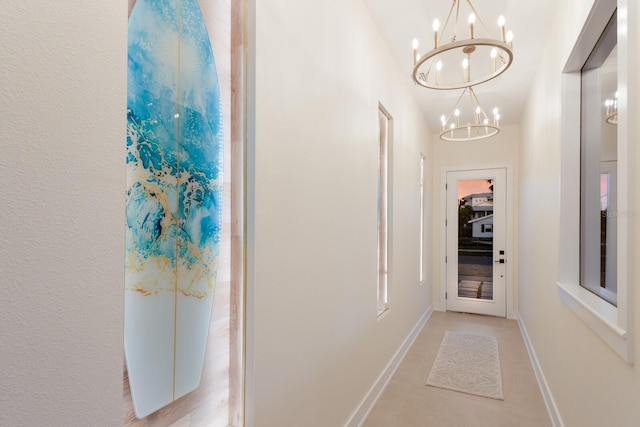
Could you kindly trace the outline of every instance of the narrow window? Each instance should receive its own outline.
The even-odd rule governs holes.
[[[377,241],[378,266],[377,303],[377,313],[380,315],[389,308],[389,156],[389,149],[391,134],[391,117],[381,104],[379,106],[379,135],[378,166]]]
[[[616,251],[617,243],[617,138],[617,43],[616,14],[614,13],[602,35],[581,70],[581,163],[580,174],[581,178],[580,193],[580,285],[612,304],[617,305]]]
[[[425,229],[424,225],[425,221],[425,157],[421,153],[420,160],[420,224],[419,231],[420,235],[419,240],[419,281],[421,284],[424,280],[425,273],[424,270],[424,252],[425,237],[424,235]]]

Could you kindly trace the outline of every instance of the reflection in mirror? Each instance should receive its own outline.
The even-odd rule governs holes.
[[[617,59],[617,36],[616,13],[614,13],[608,24],[581,71],[581,166],[580,259],[580,284],[613,305],[617,305],[616,251],[617,243]]]

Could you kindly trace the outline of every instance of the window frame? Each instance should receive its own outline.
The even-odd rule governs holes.
[[[378,219],[377,224],[377,314],[378,318],[390,309],[391,258],[391,252],[390,248],[391,236],[392,176],[393,118],[385,107],[379,102],[378,107],[379,136],[378,141],[378,172],[377,215]],[[384,268],[380,266],[381,261],[385,263]],[[385,125],[383,130],[382,125],[383,121]]]
[[[426,275],[425,268],[425,244],[426,240],[425,236],[426,200],[426,160],[425,156],[422,152],[420,155],[420,211],[419,244],[419,283],[421,284],[425,282]]]
[[[616,307],[617,303],[616,271],[607,271],[607,267],[616,266],[616,253],[617,233],[606,233],[605,246],[607,259],[604,268],[602,264],[602,223],[603,219],[602,202],[602,171],[604,166],[611,168],[611,160],[603,150],[606,139],[605,134],[610,135],[615,133],[615,144],[617,153],[617,126],[606,122],[603,118],[604,101],[602,91],[607,82],[603,71],[603,67],[617,44],[617,28],[615,11],[581,70],[581,158],[580,185],[581,203],[580,222],[581,226],[580,259],[580,285]],[[616,205],[608,206],[606,217],[606,228],[612,231],[617,230]],[[613,160],[616,164],[615,169],[607,173],[607,194],[613,188],[613,195],[617,194],[617,188],[609,185],[618,181],[612,177],[617,176],[617,157]],[[616,87],[617,85],[617,62],[616,64]]]
[[[630,213],[633,200],[631,189],[633,162],[630,142],[638,140],[638,131],[629,122],[628,118],[636,108],[635,100],[627,95],[631,77],[636,72],[632,54],[637,48],[634,38],[628,36],[629,30],[627,22],[630,10],[637,16],[637,6],[629,0],[596,0],[563,71],[562,104],[561,198],[560,249],[559,279],[557,285],[560,300],[596,334],[602,339],[627,363],[633,363],[634,359],[632,337],[628,330],[632,325],[631,295],[633,286],[633,278],[629,256],[632,248],[632,241],[629,237],[631,215],[622,215],[618,217],[617,243],[618,307],[614,306],[580,285],[580,194],[575,189],[580,188],[581,82],[581,69],[617,7],[618,81],[618,194],[617,213]]]

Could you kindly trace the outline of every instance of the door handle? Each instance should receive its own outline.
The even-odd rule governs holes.
[[[505,263],[505,260],[504,259],[500,259],[496,261],[494,261],[494,263],[498,263],[503,264]]]

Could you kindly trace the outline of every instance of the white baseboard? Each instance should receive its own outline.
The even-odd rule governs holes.
[[[430,306],[411,331],[385,368],[376,380],[348,421],[344,427],[361,427],[372,409],[400,364],[405,355],[412,345],[420,332],[433,313],[433,307]]]
[[[564,424],[557,406],[536,355],[531,341],[522,318],[518,313],[517,320],[531,362],[548,412],[554,427],[564,427]]]

